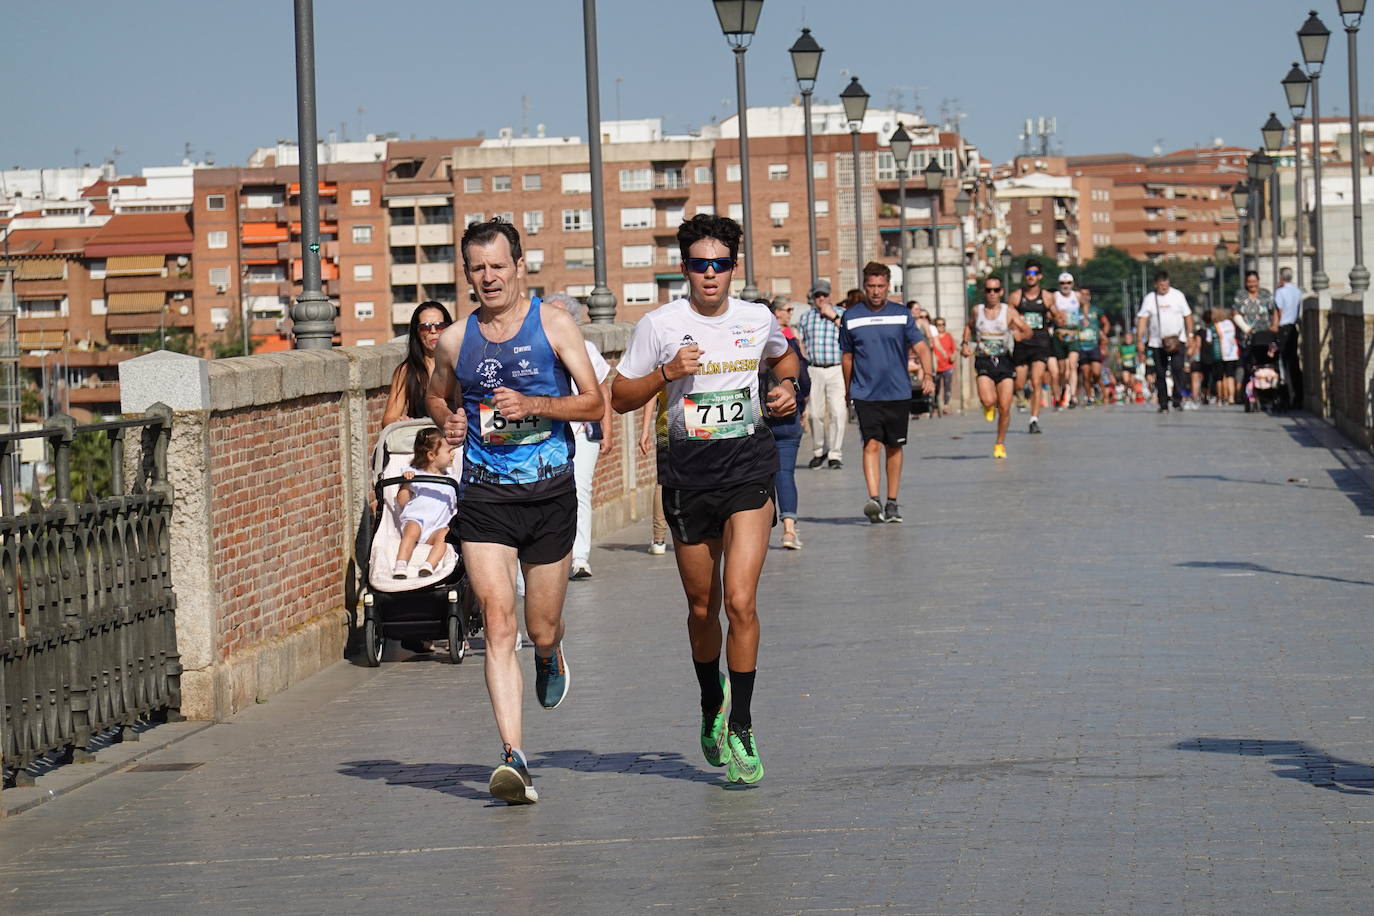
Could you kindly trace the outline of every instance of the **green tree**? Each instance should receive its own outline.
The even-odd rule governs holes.
[[[112,461],[110,439],[104,431],[77,432],[72,442],[69,453],[69,476],[71,499],[79,503],[88,502],[112,495]],[[50,477],[46,486],[45,499],[51,501],[55,496],[55,477]]]
[[[39,388],[29,383],[21,389],[20,400],[20,412],[22,421],[35,421],[41,418],[42,412],[42,397]]]
[[[166,329],[164,344],[162,332],[153,332],[141,336],[139,343],[141,348],[148,351],[163,349],[172,352],[185,354],[196,355],[198,349],[194,335],[190,330],[182,329]]]

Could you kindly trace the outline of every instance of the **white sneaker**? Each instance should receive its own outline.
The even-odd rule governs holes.
[[[663,541],[653,541],[648,549],[648,553],[652,555],[664,555],[666,552],[666,543]]]
[[[398,561],[394,564],[393,571],[393,578],[398,579],[406,579],[408,576],[408,564],[403,562]]]

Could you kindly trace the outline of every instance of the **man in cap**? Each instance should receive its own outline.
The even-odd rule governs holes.
[[[812,307],[801,317],[796,326],[808,361],[811,386],[809,421],[814,453],[808,465],[813,470],[828,462],[831,469],[842,468],[842,446],[847,416],[844,378],[841,365],[840,325],[845,309],[831,304],[831,287],[827,281],[821,280],[814,285],[810,297]]]

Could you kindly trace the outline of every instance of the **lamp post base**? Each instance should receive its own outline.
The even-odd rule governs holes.
[[[600,284],[595,287],[588,298],[588,313],[590,320],[594,323],[613,323],[615,319],[617,301],[607,286]]]
[[[291,310],[293,329],[297,349],[327,349],[332,347],[335,328],[335,311],[333,303],[321,291],[304,291],[297,299]]]
[[[1362,264],[1356,264],[1351,270],[1348,276],[1351,286],[1352,291],[1361,295],[1368,290],[1370,283],[1370,271]]]
[[[1329,288],[1329,278],[1325,271],[1318,269],[1312,274],[1312,287],[1315,291],[1320,292]]]
[[[746,301],[753,301],[760,298],[760,293],[757,287],[752,282],[748,282],[743,288],[740,293],[740,298]]]

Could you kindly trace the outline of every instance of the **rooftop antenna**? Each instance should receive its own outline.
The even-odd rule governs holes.
[[[621,101],[621,89],[623,82],[623,77],[617,75],[614,80],[615,84],[616,114],[616,121],[622,120]]]
[[[80,155],[82,150],[79,146],[74,148],[73,153],[74,162],[74,166],[80,168]]]
[[[111,152],[111,165],[114,171],[117,173],[117,163],[118,159],[124,152],[121,148],[116,145]]]
[[[366,140],[366,135],[364,132],[364,123],[363,119],[366,112],[366,108],[360,105],[356,110],[358,120],[357,124],[358,128],[358,135],[361,140]]]
[[[522,114],[522,128],[521,135],[524,139],[529,137],[528,119],[529,111],[529,100],[528,95],[522,94],[521,98]]]

